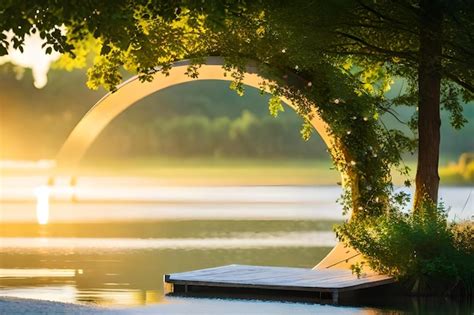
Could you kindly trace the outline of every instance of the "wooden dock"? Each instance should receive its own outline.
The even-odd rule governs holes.
[[[333,303],[338,303],[340,293],[379,286],[394,282],[393,278],[372,272],[366,273],[359,278],[348,269],[335,268],[331,269],[326,268],[320,269],[277,267],[238,265],[229,265],[219,267],[165,275],[164,279],[165,285],[165,293],[178,293],[191,294],[195,292],[212,289],[224,293],[228,291],[255,294],[261,293],[282,296],[301,296],[302,292],[305,296],[319,300],[328,300]]]

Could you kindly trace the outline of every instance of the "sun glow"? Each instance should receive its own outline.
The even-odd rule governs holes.
[[[19,49],[14,49],[12,44],[8,50],[8,55],[0,57],[0,65],[9,62],[20,67],[33,69],[32,70],[34,81],[34,86],[37,88],[43,88],[47,82],[47,74],[51,64],[59,58],[60,54],[53,50],[51,54],[46,54],[43,47],[44,41],[37,32],[36,34],[26,35],[22,53]],[[12,33],[4,33],[9,40],[12,36]]]
[[[35,194],[37,203],[36,206],[36,210],[37,220],[39,224],[44,225],[48,223],[49,219],[49,206],[50,192],[50,188],[46,186],[41,186],[35,189]]]

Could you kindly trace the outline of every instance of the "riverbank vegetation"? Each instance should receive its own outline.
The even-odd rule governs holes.
[[[367,263],[373,270],[396,277],[412,294],[421,295],[459,295],[472,296],[474,292],[474,225],[472,221],[456,222],[448,222],[446,209],[443,204],[436,206],[426,200],[421,211],[410,213],[405,213],[395,208],[386,215],[361,221],[354,221],[336,227],[337,234],[344,242],[357,249],[367,258]],[[354,270],[359,274],[364,272],[364,265],[353,265]]]
[[[452,162],[440,169],[439,174],[440,172],[441,182],[444,184],[459,184],[474,185],[474,153],[463,153],[459,158],[457,162]]]
[[[184,158],[176,157],[140,157],[120,159],[115,159],[95,157],[88,157],[81,163],[77,172],[78,176],[135,177],[151,180],[157,180],[174,185],[326,185],[335,185],[341,183],[341,176],[334,168],[329,159],[289,158],[242,158],[208,157],[199,157]],[[11,165],[1,169],[2,176],[20,176],[41,175],[48,176],[50,168],[22,167],[20,161],[16,167]],[[474,185],[473,179],[466,181],[456,174],[453,178],[449,172],[452,166],[440,167],[441,184],[445,186]],[[402,186],[406,178],[395,171],[391,173],[394,186]],[[415,161],[405,163],[411,170],[409,176],[414,178]]]

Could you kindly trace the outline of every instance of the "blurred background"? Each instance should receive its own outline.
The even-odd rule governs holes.
[[[300,175],[301,184],[316,183],[334,184],[338,179],[337,173],[328,177],[327,171],[331,165],[325,146],[316,134],[307,142],[303,141],[299,132],[302,121],[289,107],[276,118],[269,115],[266,96],[262,96],[258,90],[248,87],[244,96],[240,97],[228,87],[230,83],[219,81],[201,81],[168,88],[147,97],[122,114],[108,126],[91,147],[82,165],[84,169],[115,172],[114,168],[119,168],[121,174],[132,171],[157,175],[154,169],[182,165],[201,167],[218,164],[223,168],[253,167],[260,169],[262,165],[289,168],[303,165],[309,176]],[[27,161],[52,160],[67,136],[84,115],[106,92],[102,90],[92,91],[85,86],[86,74],[83,70],[68,71],[53,69],[49,71],[47,85],[41,89],[34,88],[31,70],[17,67],[7,63],[0,67],[0,85],[2,93],[0,101],[0,159],[5,170],[8,161],[19,160]],[[457,131],[448,124],[449,118],[445,112],[443,119],[441,148],[442,182],[446,184],[469,184],[474,182],[474,168],[455,169],[460,157],[463,153],[474,151],[474,106],[465,106],[464,114],[468,121],[464,128]],[[390,116],[385,116],[384,123],[391,128],[400,128],[410,133],[409,129]],[[413,112],[413,108],[399,107],[397,111],[402,121],[408,121]],[[402,83],[397,82],[389,93],[396,94],[401,88]],[[406,163],[413,167],[416,156],[406,156]],[[312,171],[316,166],[325,176],[316,176]],[[327,178],[321,183],[321,177]]]
[[[7,63],[0,66],[0,287],[0,295],[108,305],[137,305],[163,302],[162,274],[235,263],[245,264],[312,267],[324,257],[337,242],[331,227],[345,219],[337,200],[341,193],[340,175],[334,170],[325,146],[316,133],[306,143],[300,136],[301,119],[288,107],[276,119],[268,114],[267,99],[257,89],[247,88],[243,98],[230,89],[227,81],[201,81],[172,87],[143,99],[112,122],[97,139],[82,162],[73,188],[68,179],[58,180],[54,191],[45,186],[54,163],[55,155],[70,132],[86,113],[106,92],[89,90],[86,86],[86,72],[79,70],[69,72],[52,68],[48,74],[48,83],[42,90],[34,87],[31,71]],[[474,106],[465,106],[466,126],[457,132],[446,123],[442,125],[441,166],[442,187],[439,193],[448,207],[450,220],[466,220],[473,212],[474,161],[469,153],[474,151]],[[388,115],[382,119],[388,127],[408,129]],[[400,119],[407,122],[414,109],[398,108]],[[415,170],[415,156],[406,156],[406,163]],[[394,173],[395,184],[401,184],[404,180]],[[402,88],[402,83],[397,82],[392,93]]]

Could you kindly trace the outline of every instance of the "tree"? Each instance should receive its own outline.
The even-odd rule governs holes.
[[[419,206],[424,197],[437,202],[439,181],[438,170],[440,135],[440,102],[452,115],[451,124],[456,128],[461,128],[465,121],[462,116],[462,108],[460,104],[460,95],[466,101],[472,101],[474,93],[474,2],[459,0],[452,1],[434,0],[406,1],[377,1],[357,0],[355,1],[316,1],[310,2],[304,1],[293,3],[300,11],[282,5],[273,9],[277,20],[295,20],[299,23],[289,23],[282,27],[289,33],[302,35],[294,39],[294,43],[309,54],[315,51],[325,52],[339,58],[350,58],[356,65],[368,67],[378,64],[389,75],[406,77],[410,82],[409,93],[394,100],[389,105],[407,104],[417,105],[418,161],[416,180],[415,209]],[[327,42],[327,34],[333,34],[333,38]],[[314,31],[309,37],[308,29]],[[302,36],[305,41],[298,44]]]
[[[165,73],[171,62],[184,58],[194,58],[195,66],[189,69],[190,75],[197,75],[201,56],[222,55],[227,57],[229,70],[234,68],[235,90],[242,91],[238,80],[244,63],[253,59],[266,66],[270,78],[284,78],[271,88],[276,96],[283,94],[299,100],[301,114],[308,114],[312,105],[316,103],[319,111],[332,125],[341,149],[332,155],[340,171],[350,174],[352,207],[356,209],[371,208],[373,213],[381,213],[377,192],[384,196],[390,185],[389,165],[399,165],[401,151],[410,149],[410,141],[397,132],[383,129],[380,123],[370,119],[386,112],[392,113],[392,106],[402,104],[418,104],[418,167],[416,181],[415,209],[424,196],[436,202],[439,182],[437,171],[439,151],[440,99],[444,107],[451,111],[455,128],[464,124],[459,98],[461,94],[466,100],[473,100],[473,27],[474,4],[469,0],[371,1],[366,0],[312,1],[292,1],[290,6],[286,1],[152,1],[142,0],[73,2],[45,0],[31,7],[27,2],[7,0],[0,7],[1,14],[0,31],[13,31],[13,47],[21,49],[25,34],[38,31],[44,40],[47,53],[53,50],[69,54],[68,65],[84,66],[85,43],[96,45],[98,55],[89,71],[89,87],[96,88],[101,85],[112,90],[122,79],[121,68],[136,72],[146,81],[159,65]],[[384,99],[383,93],[390,84],[390,76],[403,76],[409,84],[408,92],[393,100]],[[5,54],[9,43],[4,35],[0,44],[0,54]],[[340,100],[345,104],[343,110],[333,105]],[[273,102],[273,112],[278,113],[279,102]],[[287,74],[289,70],[296,74],[297,80]],[[63,24],[68,33],[60,31]],[[309,82],[318,88],[305,86]]]

